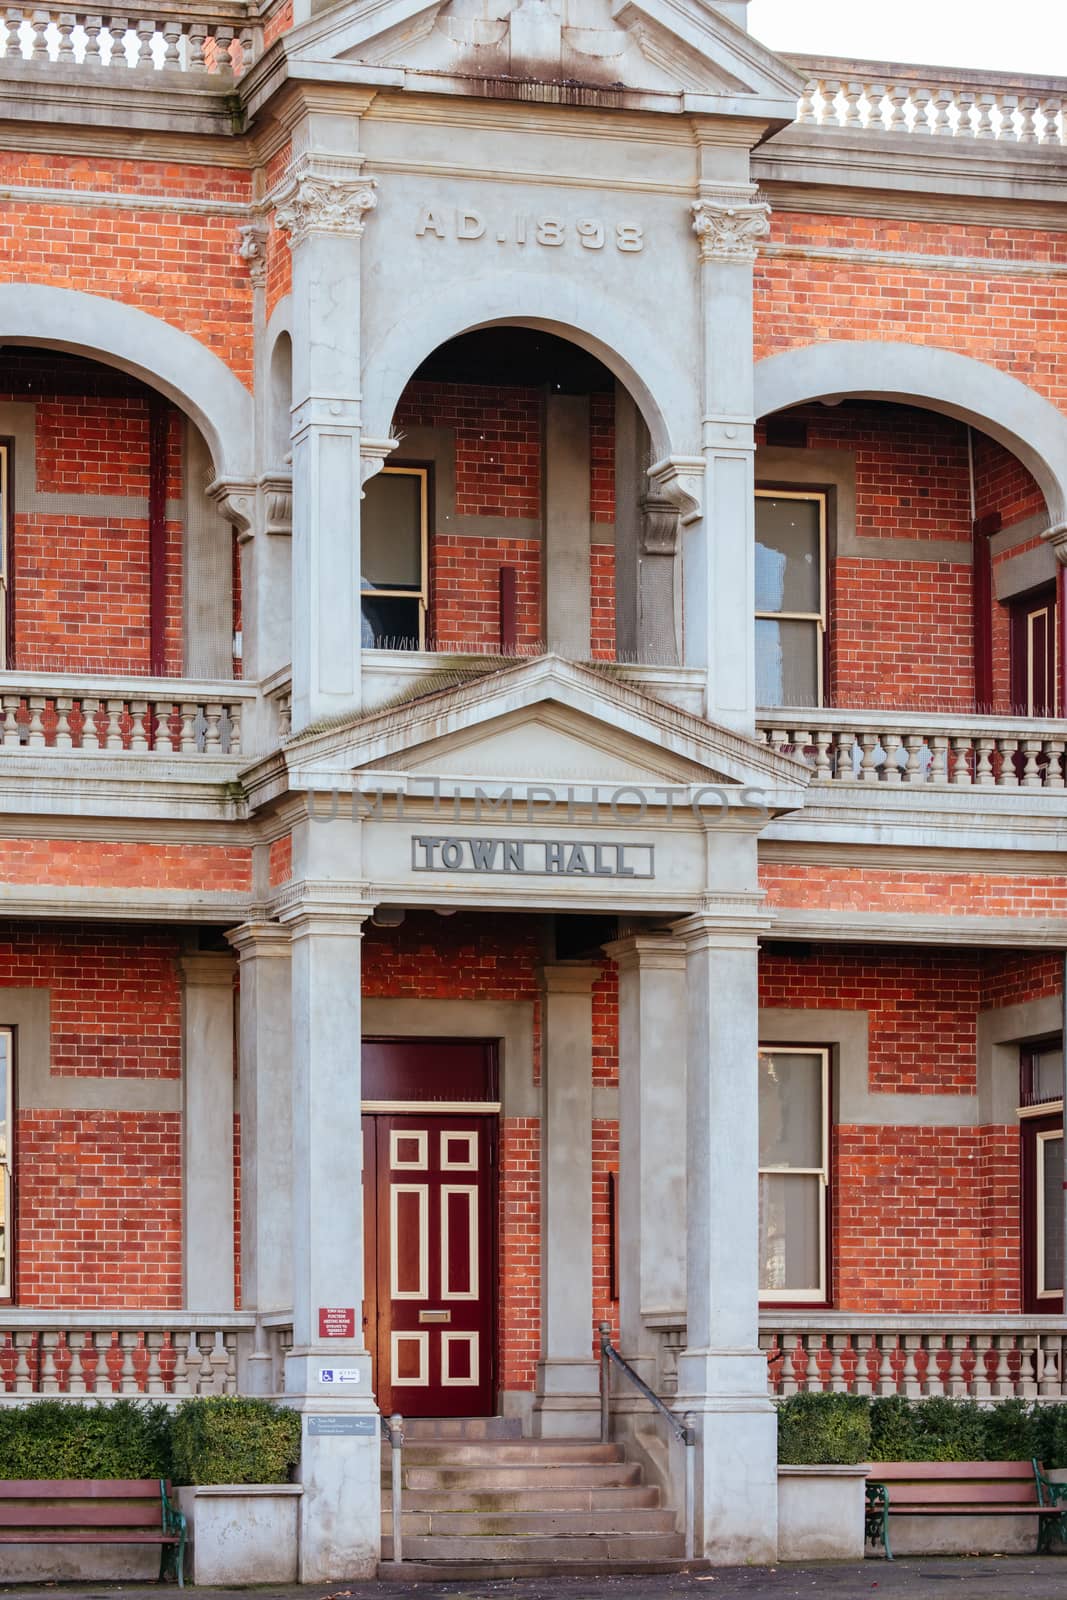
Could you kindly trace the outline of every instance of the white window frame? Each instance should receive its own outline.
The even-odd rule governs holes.
[[[758,1166],[759,1179],[766,1175],[815,1176],[819,1177],[819,1285],[808,1289],[759,1289],[760,1305],[827,1304],[829,1300],[828,1264],[829,1248],[829,1200],[831,1143],[830,1132],[831,1104],[830,1047],[817,1045],[785,1045],[769,1042],[759,1045],[759,1054],[776,1055],[820,1056],[821,1061],[822,1114],[821,1167],[798,1167],[790,1165]]]
[[[429,599],[429,467],[392,465],[382,468],[380,475],[414,477],[420,479],[420,585],[419,590],[379,588],[360,591],[360,617],[362,623],[362,606],[364,597],[388,599],[418,600],[418,648],[425,650]],[[373,646],[375,649],[388,647]]]
[[[755,489],[756,500],[767,499],[816,501],[819,506],[819,610],[815,612],[771,611],[756,610],[754,619],[774,621],[802,621],[816,624],[817,709],[825,704],[825,661],[827,622],[827,553],[828,493],[823,489],[780,489],[765,487]]]
[[[7,1067],[6,1080],[6,1097],[0,1105],[0,1198],[2,1202],[3,1249],[0,1253],[0,1301],[10,1301],[13,1292],[14,1184],[13,1158],[14,1154],[14,1114],[15,1036],[12,1027],[0,1027],[0,1036],[5,1042]]]
[[[1064,1293],[1064,1285],[1054,1288],[1046,1287],[1044,1281],[1045,1253],[1045,1198],[1044,1175],[1044,1145],[1051,1140],[1063,1141],[1065,1136],[1064,1129],[1060,1128],[1036,1132],[1035,1138],[1036,1147],[1034,1164],[1035,1170],[1034,1177],[1036,1192],[1034,1197],[1036,1224],[1036,1265],[1035,1299],[1060,1301]]]
[[[9,490],[10,477],[9,448],[8,443],[0,443],[0,669],[6,669],[10,664],[9,623],[10,570],[10,535]]]

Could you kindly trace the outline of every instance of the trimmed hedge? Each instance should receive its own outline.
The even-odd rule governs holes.
[[[167,1478],[171,1476],[170,1415],[165,1405],[123,1399],[110,1404],[42,1400],[26,1406],[0,1409],[0,1479],[14,1479]]]
[[[913,1402],[900,1395],[874,1398],[825,1393],[795,1394],[779,1404],[779,1461],[783,1464],[853,1464],[865,1461],[963,1461],[1040,1459],[1048,1469],[1067,1466],[1067,1405],[1059,1403],[1041,1405],[1011,1398],[985,1409],[971,1400],[935,1397]]]
[[[270,1483],[285,1483],[301,1454],[301,1419],[299,1413],[277,1407],[269,1401],[236,1397],[214,1397],[182,1401],[174,1415],[171,1433],[175,1482],[192,1485]]]

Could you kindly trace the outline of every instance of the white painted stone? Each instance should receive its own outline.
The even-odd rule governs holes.
[[[233,985],[235,965],[231,955],[185,954],[181,960],[183,1006],[182,1010],[183,1276],[185,1309],[210,1312],[234,1309],[234,1243],[232,1225],[234,1176]]]
[[[187,1575],[194,1585],[241,1585],[275,1583],[295,1583],[298,1579],[298,1525],[302,1487],[297,1484],[276,1485],[221,1485],[182,1487],[177,1492],[180,1508],[186,1514],[188,1530],[186,1553]]]
[[[778,1561],[805,1561],[823,1560],[860,1561],[864,1555],[865,1480],[871,1469],[862,1464],[855,1466],[778,1466]]]

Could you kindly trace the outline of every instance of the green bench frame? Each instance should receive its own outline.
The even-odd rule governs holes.
[[[186,1541],[186,1517],[170,1499],[170,1484],[165,1480],[12,1480],[0,1481],[0,1545],[49,1545],[53,1544],[104,1545],[158,1545],[160,1549],[160,1581],[170,1564],[180,1589],[184,1587],[184,1553]]]
[[[924,1499],[920,1487],[917,1501],[914,1484],[908,1487],[891,1479],[886,1483],[873,1476],[866,1481],[865,1543],[883,1546],[887,1560],[893,1560],[889,1534],[889,1515],[1032,1515],[1038,1518],[1037,1554],[1049,1553],[1054,1535],[1067,1542],[1067,1483],[1050,1483],[1041,1463],[1034,1458],[1026,1469],[1024,1463],[892,1463],[896,1466],[914,1468],[919,1482],[966,1485],[968,1481],[999,1479],[1006,1484],[1031,1483],[1033,1499],[997,1498],[993,1490],[988,1490],[981,1500],[968,1504],[963,1493],[959,1499]],[[893,1503],[893,1490],[899,1492],[898,1504]],[[1014,1473],[1004,1469],[1015,1467]]]

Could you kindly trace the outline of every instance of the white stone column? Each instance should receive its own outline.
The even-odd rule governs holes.
[[[288,1310],[292,1305],[292,1083],[291,1079],[290,934],[275,922],[247,922],[227,935],[239,960],[239,1106],[241,1122],[241,1276],[243,1308],[262,1314]],[[246,1360],[243,1386],[255,1394],[271,1393],[274,1385],[273,1361],[264,1333],[259,1328],[251,1355]]]
[[[235,963],[231,955],[187,953],[181,957],[182,1000],[183,1304],[188,1311],[226,1312],[234,1307],[234,1009],[233,986]]]
[[[366,215],[377,205],[376,180],[365,176],[358,146],[359,116],[308,118],[294,130],[294,161],[275,199],[277,225],[289,233],[292,252],[293,356],[292,612],[293,733],[320,719],[357,712],[360,704],[360,432],[360,243]],[[327,143],[333,154],[319,153]]]
[[[694,1413],[698,1423],[697,1550],[720,1564],[768,1563],[777,1559],[777,1461],[775,1412],[767,1396],[766,1358],[758,1348],[758,1040],[757,935],[767,924],[759,916],[759,894],[725,894],[704,913],[686,919],[673,930],[685,943],[688,1005],[687,1088],[687,1346],[679,1357],[677,1411]]]
[[[683,941],[658,934],[640,934],[604,947],[619,969],[619,1282],[621,1351],[650,1385],[655,1386],[659,1333],[646,1325],[649,1317],[674,1316],[684,1321],[686,1270],[685,1214],[686,1194],[686,953]]]
[[[336,885],[328,903],[299,901],[283,910],[282,919],[292,936],[292,1101],[293,1347],[285,1362],[285,1395],[303,1414],[300,1583],[375,1575],[380,1533],[379,1424],[362,1324],[363,1278],[363,1215],[361,1091],[361,937],[370,907],[356,901],[346,906]],[[338,1327],[350,1313],[350,1333],[333,1336],[323,1330],[323,1312]]]
[[[597,1433],[599,1368],[593,1353],[592,1200],[592,989],[601,969],[592,966],[560,964],[542,968],[542,1117],[541,1122],[542,1358],[538,1365],[533,1427],[541,1436],[589,1436]]]
[[[754,631],[754,518],[753,269],[758,240],[769,231],[768,210],[752,184],[702,179],[693,209],[693,227],[699,241],[703,336],[703,516],[690,524],[684,536],[683,598],[685,661],[706,670],[706,714],[710,720],[748,733],[755,728]],[[710,163],[714,157],[705,150],[701,160]]]

